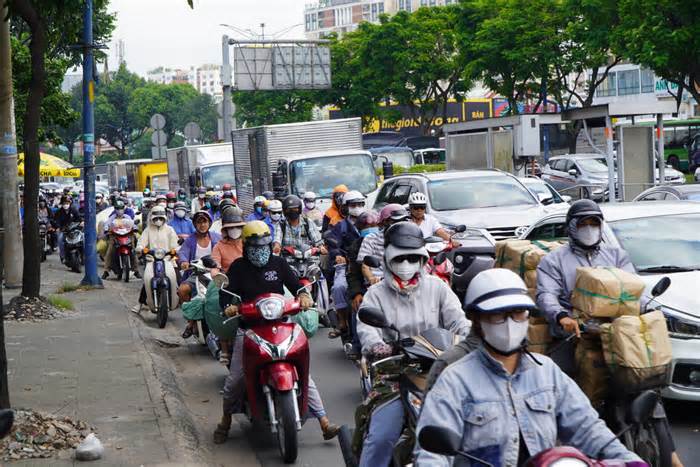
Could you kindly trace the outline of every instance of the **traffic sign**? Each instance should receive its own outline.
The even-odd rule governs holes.
[[[164,116],[160,114],[156,113],[151,117],[150,121],[151,127],[155,129],[156,130],[161,130],[164,128],[166,121]]]
[[[196,122],[190,122],[185,125],[184,130],[184,135],[186,139],[191,140],[199,140],[201,137],[201,129]]]
[[[162,129],[158,129],[153,132],[151,136],[151,141],[154,146],[163,146],[167,143],[167,138],[165,133]]]

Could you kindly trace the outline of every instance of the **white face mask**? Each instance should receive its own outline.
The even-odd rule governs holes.
[[[204,194],[198,194],[198,198],[201,199],[205,199],[206,195]]]
[[[315,201],[308,201],[304,203],[307,210],[313,210],[315,207]]]
[[[156,227],[160,227],[164,225],[164,220],[162,219],[155,219],[153,222],[153,223]]]
[[[365,208],[360,206],[356,206],[356,207],[349,208],[348,211],[349,215],[356,217],[360,216],[365,210]]]
[[[528,320],[521,322],[514,321],[512,318],[508,317],[504,323],[500,324],[493,324],[485,320],[481,320],[481,326],[486,342],[498,351],[508,354],[519,348],[525,338],[526,338],[529,324]]]
[[[242,228],[238,227],[234,228],[231,228],[227,229],[227,234],[229,238],[234,239],[238,239],[241,237],[242,233]]]
[[[282,215],[281,213],[271,213],[270,216],[271,220],[276,222],[280,220]]]
[[[182,210],[178,210],[174,212],[176,216],[177,217],[181,219],[185,217],[186,212]]]
[[[167,203],[167,207],[171,209],[173,209],[175,205],[175,203]]]
[[[593,226],[587,225],[578,228],[576,234],[577,240],[582,244],[586,246],[592,246],[596,244],[600,241],[601,237],[601,230],[599,226]]]
[[[411,262],[406,259],[406,260],[399,262],[395,261],[391,261],[390,266],[391,271],[403,281],[407,281],[413,278],[419,271],[421,267],[421,262]]]

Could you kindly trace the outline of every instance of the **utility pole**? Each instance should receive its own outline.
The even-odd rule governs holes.
[[[2,227],[4,228],[4,241],[2,245],[4,256],[4,277],[6,288],[17,288],[21,286],[24,262],[17,186],[17,154],[13,97],[12,69],[9,19],[5,21],[8,16],[7,6],[0,6],[0,12],[3,16],[0,20],[0,188],[0,207]]]
[[[85,208],[84,225],[85,239],[84,244],[85,274],[81,282],[82,285],[102,287],[102,282],[97,272],[96,233],[95,175],[94,168],[95,137],[94,130],[94,92],[93,67],[94,63],[93,50],[94,46],[92,22],[93,10],[92,0],[85,0],[83,32],[83,81],[82,85],[83,103],[82,111],[84,162],[83,169]]]
[[[224,138],[222,139],[226,142],[231,142],[232,120],[232,115],[233,111],[232,106],[232,71],[230,61],[230,43],[228,35],[224,35],[222,38],[222,58],[221,79],[223,90],[222,113]]]

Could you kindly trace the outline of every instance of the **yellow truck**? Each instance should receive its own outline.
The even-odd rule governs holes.
[[[109,184],[110,188],[132,192],[142,191],[147,186],[151,191],[160,192],[164,192],[168,190],[168,171],[167,162],[163,160],[141,159],[134,159],[136,160],[115,161],[107,163]]]

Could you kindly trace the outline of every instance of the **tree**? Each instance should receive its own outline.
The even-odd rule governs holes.
[[[688,92],[700,103],[700,32],[700,23],[696,20],[700,14],[700,3],[696,1],[670,0],[618,0],[620,23],[614,32],[615,50],[629,60],[652,69],[656,75],[678,85],[680,90]]]
[[[233,101],[236,105],[236,118],[239,125],[250,127],[273,124],[289,123],[312,120],[312,110],[315,104],[319,100],[316,93],[312,91],[294,90],[286,91],[238,91],[233,93]]]
[[[148,119],[137,112],[133,103],[133,96],[140,89],[146,86],[145,80],[127,69],[126,64],[122,63],[113,77],[96,87],[95,106],[95,135],[101,137],[118,150],[121,159],[127,158],[127,151],[129,146],[143,136],[148,124]]]
[[[70,107],[72,111],[72,118],[69,123],[55,126],[53,130],[56,136],[56,143],[64,145],[68,152],[68,162],[74,165],[74,153],[76,141],[79,141],[82,135],[82,122],[81,118],[82,102],[82,85],[78,84],[71,89],[70,96]]]
[[[54,59],[65,58],[67,67],[80,63],[80,50],[73,46],[81,42],[82,22],[74,19],[80,18],[84,5],[82,0],[8,0],[11,18],[20,20],[12,30],[16,37],[22,38],[24,33],[28,33],[29,42],[30,74],[26,104],[22,107],[18,106],[16,111],[23,114],[23,142],[25,157],[25,182],[24,189],[25,201],[24,222],[25,228],[23,241],[24,251],[24,262],[22,295],[28,297],[38,297],[40,288],[40,263],[38,229],[37,204],[31,201],[38,199],[39,185],[39,131],[41,126],[42,106],[47,89],[46,62]],[[94,5],[95,23],[95,37],[98,42],[109,36],[114,26],[114,16],[106,13],[107,0],[96,0]]]

